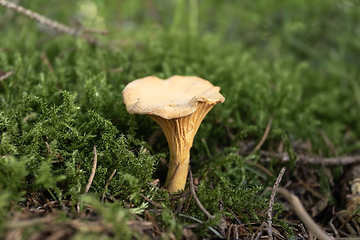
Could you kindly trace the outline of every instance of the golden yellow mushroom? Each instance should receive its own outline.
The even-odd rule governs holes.
[[[218,103],[224,102],[225,98],[219,93],[220,87],[213,86],[209,81],[193,76],[174,76],[166,80],[151,76],[136,80],[128,84],[122,92],[127,111],[131,114],[136,114],[147,115],[157,122],[162,128],[166,136],[170,151],[170,156],[169,169],[165,185],[170,193],[175,191],[184,189],[189,168],[190,149],[193,143],[193,139],[203,119],[210,110]]]

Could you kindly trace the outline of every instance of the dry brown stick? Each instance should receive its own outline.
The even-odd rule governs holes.
[[[144,212],[147,216],[149,220],[153,223],[155,228],[155,232],[160,235],[162,234],[162,233],[159,226],[158,225],[156,221],[152,215],[146,210]]]
[[[224,215],[222,215],[220,221],[220,223],[218,225],[219,231],[220,229],[220,233],[222,236],[226,236],[226,230],[228,227],[228,223],[225,219]],[[218,206],[220,211],[223,212],[224,210],[224,203],[222,198],[220,195],[220,200]]]
[[[232,210],[228,207],[226,207],[234,217],[241,226],[242,224],[242,222],[240,220]]]
[[[37,21],[42,24],[46,25],[60,32],[75,36],[77,33],[77,29],[69,27],[61,23],[52,20],[48,18],[30,10],[16,4],[15,3],[4,0],[0,0],[0,5],[1,5],[6,8],[11,9],[28,17]]]
[[[46,207],[54,205],[58,203],[60,204],[59,200],[55,200],[55,201],[48,202],[42,206],[40,207],[46,208]],[[61,200],[62,204],[70,204],[71,206],[71,202],[68,200]]]
[[[1,15],[0,23],[0,27],[2,26],[10,20],[13,16],[15,12],[15,11],[9,9],[2,17]],[[19,0],[12,1],[15,3],[18,4],[19,2]]]
[[[342,224],[339,228],[339,230],[343,230],[341,229],[347,224],[348,224],[352,217],[352,215],[351,215],[347,216],[347,217],[345,221],[342,221]]]
[[[270,197],[270,200],[268,214],[268,222],[267,227],[266,229],[269,235],[269,240],[273,240],[272,231],[272,218],[273,204],[274,206],[276,192],[273,190]],[[282,177],[286,169],[286,167],[283,167],[280,172],[273,187],[273,189],[279,188],[278,187],[282,179]]]
[[[213,217],[203,206],[200,201],[197,197],[195,191],[193,180],[192,172],[190,170],[189,174],[190,178],[190,190],[193,197],[197,205],[204,214],[210,219],[214,218]]]
[[[247,161],[247,163],[255,166],[262,170],[266,173],[271,177],[273,176],[273,175],[270,170],[269,170],[263,166],[255,162]]]
[[[158,203],[157,203],[149,198],[142,194],[139,195],[147,201],[150,202],[150,203],[158,208],[162,209],[162,205]]]
[[[235,137],[234,136],[231,132],[230,128],[226,125],[224,125],[224,127],[226,131],[226,132],[229,137],[231,141],[235,141]]]
[[[46,142],[45,142],[47,149],[47,153],[50,154],[51,154],[51,149],[48,143]]]
[[[339,232],[337,230],[333,224],[334,223],[332,223],[335,217],[333,217],[329,222],[330,227],[333,231],[336,237],[336,238],[340,238]]]
[[[228,230],[228,233],[227,240],[230,240],[231,233],[232,227],[233,229],[234,224],[231,224]]]
[[[234,232],[234,236],[235,234],[234,238],[235,240],[239,240],[239,233],[237,227],[238,229],[238,225],[235,224],[234,229],[235,227]]]
[[[341,156],[337,158],[322,158],[322,159],[309,156],[307,155],[299,154],[297,155],[296,156],[296,161],[301,161],[307,163],[315,164],[334,165],[347,165],[360,162],[360,155],[348,156]],[[260,155],[261,154],[263,158],[260,160],[263,162],[267,162],[271,160],[271,158],[275,158],[285,162],[290,160],[289,154],[285,153],[276,153],[265,151],[260,151]]]
[[[48,214],[50,215],[47,215],[42,218],[36,218],[27,220],[23,220],[19,221],[18,219],[14,219],[6,224],[5,227],[9,229],[16,228],[26,228],[34,226],[39,226],[40,224],[44,224],[49,223],[53,221],[57,218],[57,216]]]
[[[269,133],[270,129],[273,119],[273,117],[271,116],[268,123],[264,133],[260,141],[257,145],[253,150],[250,155],[252,154],[261,148],[261,147],[265,141]]]
[[[351,220],[355,227],[357,231],[358,235],[359,237],[360,235],[360,228],[358,224],[354,218],[351,219]]]
[[[0,82],[8,78],[15,73],[13,72],[15,71],[10,71],[4,74],[5,75],[0,76]]]
[[[182,197],[180,200],[180,202],[175,212],[175,215],[178,216],[179,216],[179,214],[183,207],[184,202],[185,202],[187,197],[185,196],[186,197]]]
[[[86,186],[84,193],[85,195],[89,190],[91,185],[94,178],[97,164],[97,154],[96,147],[94,144],[94,157],[92,170],[89,178],[88,183]]]
[[[259,240],[261,238],[264,225],[265,225],[264,221],[259,228],[257,230],[255,234],[256,236],[254,240]]]
[[[110,176],[105,186],[102,196],[102,204],[104,202],[105,194],[106,191],[110,182],[115,174],[116,173],[116,169],[114,169],[114,170]]]
[[[307,239],[309,238],[307,233],[302,223],[299,224],[302,234],[303,232],[303,236],[306,240]]]
[[[188,210],[191,202],[192,196],[190,193],[189,199],[187,203],[183,212],[183,213],[187,213]]]
[[[17,12],[37,21],[41,24],[45,25],[59,32],[67,34],[76,37],[81,37],[88,41],[89,43],[94,44],[101,46],[103,45],[103,44],[99,42],[94,38],[88,35],[82,33],[80,29],[70,27],[56,21],[50,19],[44,16],[25,8],[12,2],[11,2],[4,0],[0,0],[0,5],[1,5],[6,8],[14,10]]]
[[[277,188],[272,190],[282,194],[286,199],[293,207],[295,212],[297,215],[309,230],[314,233],[317,238],[321,240],[331,240],[330,236],[321,229],[310,216],[305,209],[300,200],[296,195],[292,194],[285,189],[283,188]]]
[[[342,226],[338,229],[341,230],[344,225],[351,234],[351,235],[355,236],[357,235],[356,232],[348,222],[339,214],[338,216],[337,214],[337,217],[340,221],[342,224]]]

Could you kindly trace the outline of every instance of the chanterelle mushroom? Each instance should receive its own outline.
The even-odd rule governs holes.
[[[158,123],[162,128],[166,136],[170,150],[170,158],[169,169],[165,185],[170,193],[175,191],[184,189],[188,172],[189,164],[190,149],[193,143],[193,139],[204,117],[211,109],[215,104],[224,102],[225,98],[219,93],[220,87],[213,86],[210,82],[198,77],[194,77],[174,76],[166,80],[151,76],[136,80],[128,84],[122,92],[127,111],[131,114],[137,114],[148,115]]]

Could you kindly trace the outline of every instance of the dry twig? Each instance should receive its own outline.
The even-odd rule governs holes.
[[[185,202],[187,197],[184,197],[180,199],[180,202],[175,212],[175,215],[178,216],[179,216],[181,210],[182,210],[184,202]]]
[[[303,235],[304,238],[306,239],[310,238],[309,237],[302,223],[300,223],[299,226]]]
[[[192,172],[190,171],[189,175],[190,177],[190,190],[193,197],[197,205],[204,214],[210,219],[214,218],[213,217],[203,206],[200,201],[197,197],[195,191],[193,180]]]
[[[249,163],[247,164],[253,165],[264,171],[266,173],[271,177],[273,176],[273,175],[270,170],[269,170],[265,167],[260,164],[256,163],[257,162],[253,162],[249,160],[245,162]]]
[[[254,235],[255,236],[256,236],[254,240],[259,240],[261,238],[263,230],[263,228],[265,224],[264,222],[263,222],[260,227],[259,227]]]
[[[347,165],[355,163],[360,163],[360,155],[348,156],[341,156],[337,158],[317,158],[309,156],[310,155],[297,154],[296,157],[296,161],[301,161],[307,163],[314,164],[335,165]],[[260,151],[260,153],[262,157],[261,161],[264,162],[268,162],[273,158],[275,158],[285,162],[290,160],[288,153],[275,153],[267,151]]]
[[[334,216],[329,222],[330,227],[333,231],[335,234],[336,238],[340,238],[340,234],[339,233],[335,227],[333,223],[333,221],[336,216]]]
[[[360,235],[360,229],[359,225],[354,218],[351,218],[351,220],[357,231],[358,235],[359,237]]]
[[[9,9],[5,14],[1,16],[0,23],[0,27],[2,26],[10,20],[13,16],[15,12],[15,11]],[[18,4],[20,0],[13,0],[14,3]]]
[[[321,240],[331,240],[330,236],[321,229],[310,216],[305,209],[300,200],[296,195],[292,194],[285,189],[283,188],[277,188],[272,190],[282,194],[286,199],[293,207],[295,212],[309,230],[314,233],[317,238]]]
[[[270,197],[270,201],[268,213],[268,222],[267,227],[266,229],[269,235],[269,240],[271,240],[273,239],[272,232],[272,213],[273,207],[275,200],[275,196],[276,192],[273,190]],[[274,185],[273,188],[274,189],[278,188],[279,185],[281,181],[283,175],[286,169],[286,167],[283,167],[280,172]]]
[[[338,218],[342,224],[339,228],[340,231],[345,225],[347,229],[353,236],[356,236],[357,235],[355,231],[349,223],[350,221],[353,217],[352,215],[348,216],[346,220],[339,214],[340,215],[337,215]]]
[[[102,204],[104,201],[105,195],[106,189],[107,189],[109,184],[116,172],[116,169],[114,169],[114,170],[110,176],[105,186],[102,196]]]
[[[162,234],[160,229],[156,221],[152,215],[146,210],[144,212],[147,216],[147,217],[153,224],[155,228],[156,229],[154,229],[156,233],[160,235]]]
[[[51,149],[48,143],[46,141],[45,143],[47,148],[47,152],[50,156],[51,152]]]
[[[226,207],[234,217],[241,226],[242,224],[242,223],[235,213],[228,207]]]
[[[150,202],[150,203],[158,208],[162,209],[162,205],[158,203],[157,203],[149,198],[142,194],[139,195],[147,201]]]
[[[89,190],[91,185],[94,178],[97,164],[97,155],[96,146],[94,146],[94,157],[92,170],[89,178],[88,183],[86,186],[84,193],[85,195]]]
[[[257,151],[258,150],[259,150],[265,141],[267,137],[270,130],[271,125],[273,120],[273,117],[271,116],[268,123],[264,133],[260,141],[257,145],[253,150],[250,155]]]
[[[0,82],[8,78],[15,73],[13,72],[15,71],[10,71],[4,74],[5,75],[0,76]]]
[[[100,46],[104,45],[101,43],[95,38],[87,34],[84,34],[84,31],[80,31],[83,29],[73,28],[65,25],[56,21],[50,19],[44,16],[25,8],[16,4],[15,3],[4,0],[0,0],[0,5],[1,5],[6,8],[14,10],[17,12],[37,21],[41,24],[45,25],[59,32],[67,34],[76,37],[84,38],[88,43],[93,44]]]

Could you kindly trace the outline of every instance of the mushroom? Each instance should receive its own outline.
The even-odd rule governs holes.
[[[213,86],[209,81],[193,76],[174,76],[165,80],[150,76],[130,82],[122,92],[127,111],[131,114],[136,114],[147,115],[157,122],[163,130],[167,139],[170,151],[170,155],[169,168],[165,184],[165,186],[170,193],[184,189],[188,172],[189,166],[190,149],[193,143],[193,139],[204,117],[212,108],[215,104],[224,102],[225,98],[219,93],[220,87]]]

